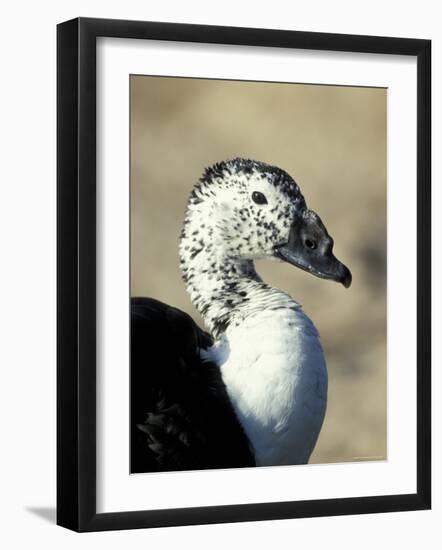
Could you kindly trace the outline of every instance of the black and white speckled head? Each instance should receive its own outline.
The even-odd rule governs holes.
[[[254,269],[253,260],[267,257],[283,260],[320,277],[338,280],[348,286],[351,276],[332,254],[333,242],[319,216],[307,208],[306,203],[298,185],[288,173],[281,169],[258,161],[239,158],[218,163],[207,169],[191,192],[180,242],[180,258],[183,277],[193,302],[205,318],[210,329],[217,335],[235,318],[240,318],[246,308],[250,312],[255,307],[267,307],[274,301],[276,290],[264,284]]]
[[[191,193],[183,231],[183,235],[191,236],[188,250],[181,246],[181,254],[184,259],[188,255],[197,254],[200,246],[212,246],[214,253],[232,258],[255,259],[273,255],[274,246],[287,241],[290,227],[296,213],[306,208],[305,202],[298,186],[289,174],[278,168],[264,163],[246,159],[235,159],[218,163],[207,169]],[[210,244],[206,238],[210,236]]]

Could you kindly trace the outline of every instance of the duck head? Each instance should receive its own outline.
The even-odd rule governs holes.
[[[308,208],[299,187],[290,175],[280,168],[249,159],[235,159],[218,163],[207,169],[190,196],[180,249],[182,260],[187,257],[194,258],[203,250],[206,264],[208,253],[216,262],[219,258],[234,261],[274,258],[284,261],[318,277],[342,283],[347,289],[350,285],[352,277],[349,269],[333,255],[333,240],[319,216]]]

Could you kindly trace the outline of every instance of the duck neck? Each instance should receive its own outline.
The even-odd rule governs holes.
[[[203,318],[208,329],[216,339],[220,338],[226,330],[240,324],[244,319],[264,309],[284,306],[291,307],[296,303],[285,293],[266,284],[256,271],[253,260],[233,257],[227,252],[223,250],[222,243],[212,241],[208,230],[206,238],[200,236],[204,233],[204,228],[199,228],[198,235],[185,228],[182,234],[180,245],[180,265],[184,281],[192,302]]]
[[[238,317],[239,312],[244,310],[250,299],[250,295],[253,289],[266,287],[257,273],[251,260],[243,260],[222,255],[214,256],[210,248],[202,245],[202,249],[197,254],[191,253],[181,260],[181,268],[184,280],[192,302],[203,318],[208,328],[215,338],[219,338],[232,323],[234,317]],[[185,250],[187,245],[184,239],[182,243],[182,249],[187,253],[191,248]]]

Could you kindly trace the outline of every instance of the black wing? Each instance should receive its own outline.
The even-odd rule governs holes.
[[[201,330],[186,313],[155,300],[146,298],[133,298],[131,306],[131,473],[143,472],[255,466],[254,456],[246,436],[237,418],[230,401],[218,367],[215,363],[202,363],[199,354],[199,349],[209,347],[212,342],[210,336]]]

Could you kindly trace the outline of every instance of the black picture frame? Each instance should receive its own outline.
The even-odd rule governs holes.
[[[81,18],[61,23],[57,29],[57,130],[58,230],[57,253],[58,376],[57,385],[57,524],[76,531],[91,531],[325,516],[429,509],[431,505],[431,311],[431,217],[431,41],[427,40],[197,25]],[[234,505],[108,513],[96,513],[96,239],[96,37],[110,37],[237,45],[295,48],[331,51],[388,54],[417,57],[417,396],[417,493],[366,497]]]

